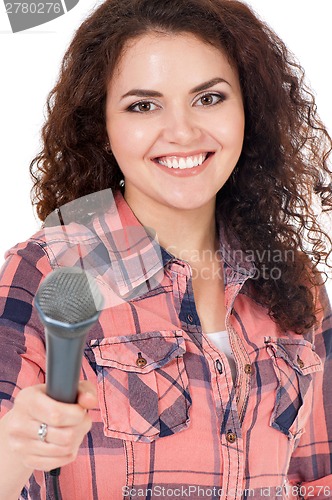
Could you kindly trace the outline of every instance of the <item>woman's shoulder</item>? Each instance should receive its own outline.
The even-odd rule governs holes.
[[[52,269],[47,253],[43,246],[42,240],[38,240],[38,232],[34,236],[16,244],[7,250],[4,256],[5,260],[0,271],[0,288],[5,289],[8,287],[14,287],[18,289],[23,289],[34,291],[36,282],[39,283],[41,278],[49,273]]]
[[[80,251],[86,246],[96,245],[98,238],[96,234],[87,225],[72,222],[64,225],[60,224],[52,226],[43,226],[29,238],[16,244],[7,250],[4,256],[5,260],[4,268],[14,262],[22,262],[21,266],[28,265],[33,267],[45,274],[56,268],[64,266],[73,265],[72,261],[74,254],[79,258]]]

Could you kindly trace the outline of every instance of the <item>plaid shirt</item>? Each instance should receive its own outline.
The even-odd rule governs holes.
[[[212,344],[202,331],[194,300],[190,265],[160,247],[149,231],[140,224],[119,192],[107,210],[93,217],[59,226],[54,220],[32,238],[10,250],[0,275],[0,410],[2,416],[11,408],[18,391],[24,387],[45,381],[45,341],[43,329],[32,301],[41,281],[52,269],[63,266],[83,266],[95,275],[105,296],[106,305],[97,323],[88,334],[80,376],[96,384],[100,406],[90,412],[94,425],[82,442],[77,459],[61,469],[60,486],[64,500],[107,500],[172,498],[209,499],[280,498],[332,498],[332,386],[331,382],[332,324],[331,310],[325,288],[318,287],[316,301],[321,307],[319,325],[304,336],[280,329],[250,292],[255,271],[255,263],[242,256],[237,238],[228,241],[219,222],[220,247],[224,267],[226,324],[237,368],[237,378],[234,386],[227,357]],[[36,470],[23,490],[21,498],[42,499],[53,498],[50,475]]]

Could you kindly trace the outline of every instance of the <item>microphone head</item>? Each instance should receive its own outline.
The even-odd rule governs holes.
[[[45,279],[40,286],[35,298],[35,304],[43,322],[68,326],[77,327],[84,323],[96,320],[103,304],[103,298],[99,290],[96,280],[84,270],[74,267],[66,267],[51,272]]]

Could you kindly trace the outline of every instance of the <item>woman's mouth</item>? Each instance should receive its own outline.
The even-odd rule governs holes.
[[[155,165],[164,173],[177,177],[191,177],[196,176],[200,174],[206,169],[215,154],[211,152],[207,152],[205,153],[200,153],[196,155],[188,156],[160,156],[152,160]]]
[[[158,163],[168,168],[177,169],[189,169],[197,167],[202,165],[205,161],[213,153],[208,152],[202,153],[194,156],[182,157],[174,157],[170,156],[166,157],[159,157],[154,160]]]

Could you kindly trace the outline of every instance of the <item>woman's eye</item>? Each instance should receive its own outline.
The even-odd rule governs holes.
[[[128,107],[128,111],[136,112],[140,113],[144,113],[152,111],[154,111],[155,110],[150,107],[155,106],[157,106],[155,104],[149,101],[140,101],[140,102],[133,104]]]
[[[223,101],[227,98],[226,97],[224,94],[214,93],[207,93],[200,97],[197,102],[201,101],[202,102],[202,106],[211,106]]]

